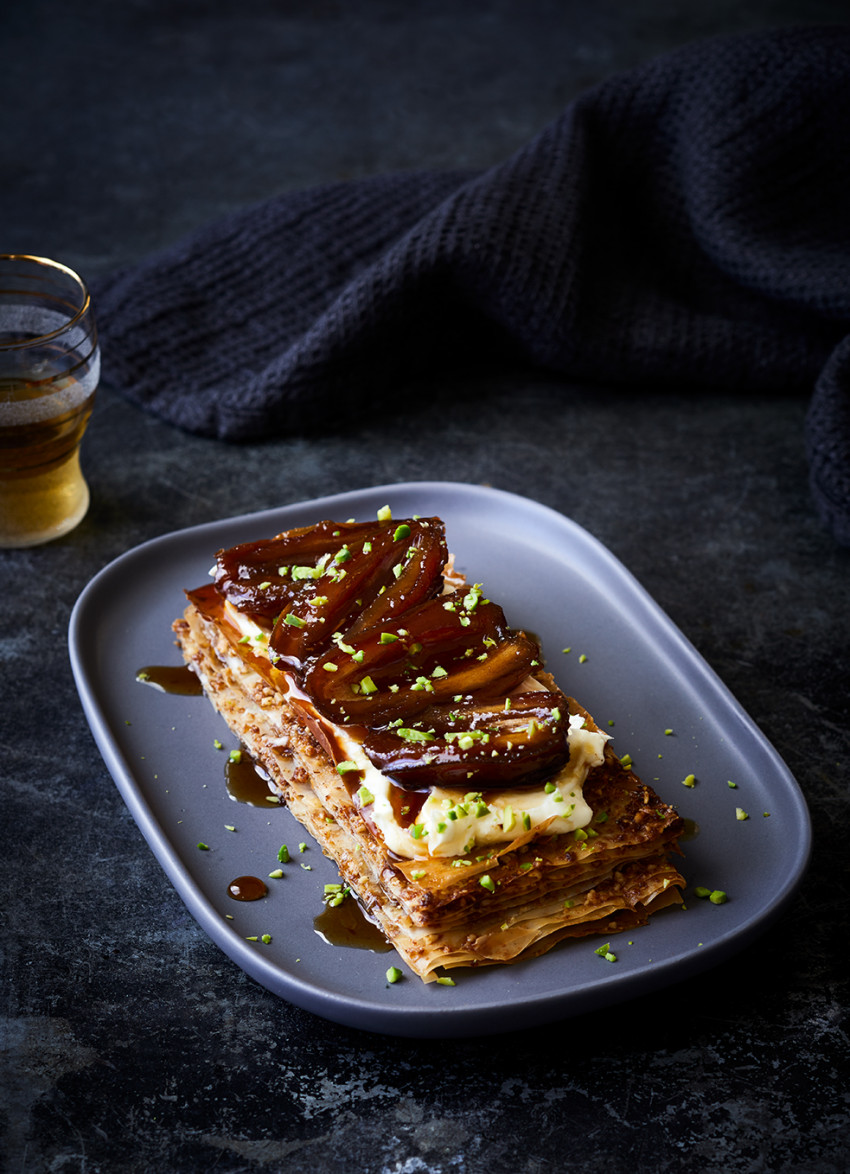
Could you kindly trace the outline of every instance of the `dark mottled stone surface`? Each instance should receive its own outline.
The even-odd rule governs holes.
[[[506,372],[485,384],[447,372],[442,386],[400,388],[399,411],[336,434],[235,448],[183,435],[103,391],[83,450],[93,505],[79,529],[51,546],[0,554],[2,986],[0,1013],[0,1167],[11,1172],[367,1171],[371,1174],[644,1170],[837,1174],[848,1169],[847,977],[850,552],[837,547],[812,515],[801,435],[803,399],[696,394],[630,396]],[[92,574],[125,549],[177,527],[375,483],[424,478],[483,482],[529,495],[569,515],[603,541],[635,574],[722,677],[788,762],[810,803],[815,835],[813,862],[797,899],[767,933],[722,967],[634,1003],[526,1034],[457,1042],[399,1041],[340,1028],[281,1002],[238,971],[196,926],[150,853],[103,766],[77,701],[65,647],[70,608]],[[486,165],[520,145],[582,88],[617,69],[706,34],[804,21],[847,19],[844,3],[555,4],[229,3],[34,3],[2,13],[0,221],[5,249],[52,254],[91,275],[140,256],[221,212],[288,187],[402,167]]]

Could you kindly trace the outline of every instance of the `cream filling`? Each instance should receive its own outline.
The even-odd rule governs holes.
[[[524,832],[545,827],[547,834],[565,834],[590,824],[593,813],[583,797],[582,787],[589,770],[603,762],[607,734],[587,730],[581,715],[570,715],[569,728],[570,759],[544,786],[489,790],[486,804],[478,793],[451,788],[433,788],[411,827],[403,827],[396,818],[391,797],[393,782],[372,764],[359,742],[346,730],[314,711],[315,718],[329,729],[334,742],[344,749],[346,759],[361,774],[362,787],[358,794],[370,820],[380,832],[388,848],[398,856],[411,859],[459,857],[478,847],[511,842]],[[267,655],[267,634],[248,617],[227,603],[228,616],[240,629],[254,653]],[[521,688],[541,688],[538,682],[528,681]],[[298,692],[295,682],[291,682],[293,692]]]

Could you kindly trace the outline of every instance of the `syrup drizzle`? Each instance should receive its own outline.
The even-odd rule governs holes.
[[[314,918],[314,931],[329,945],[340,947],[350,947],[364,949],[379,953],[391,951],[392,947],[377,926],[367,918],[359,904],[353,897],[348,896],[337,906],[326,906],[322,913]]]
[[[229,883],[227,890],[228,894],[232,899],[242,902],[254,901],[265,897],[268,893],[268,887],[263,880],[255,876],[248,875],[238,877]]]
[[[201,695],[203,691],[201,683],[196,674],[186,665],[153,665],[145,666],[137,671],[136,680],[152,687],[161,692],[174,695],[196,696]]]
[[[225,781],[228,794],[232,800],[250,805],[267,809],[275,804],[269,801],[280,802],[280,797],[272,791],[267,780],[248,751],[242,748],[240,757],[236,759],[228,757],[225,763]]]

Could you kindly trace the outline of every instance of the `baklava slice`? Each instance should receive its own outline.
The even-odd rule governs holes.
[[[440,518],[394,520],[384,509],[375,522],[322,522],[218,552],[211,583],[187,593],[188,607],[174,628],[186,661],[196,671],[211,702],[267,775],[271,786],[339,869],[342,878],[409,967],[427,982],[441,969],[511,962],[541,954],[566,937],[612,933],[644,923],[652,912],[681,900],[682,878],[670,859],[684,828],[680,816],[616,757],[589,713],[562,692],[543,667],[537,640],[510,627],[501,607],[454,572]]]

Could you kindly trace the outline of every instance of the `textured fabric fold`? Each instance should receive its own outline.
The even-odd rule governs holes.
[[[580,380],[705,390],[811,393],[806,437],[816,505],[840,542],[850,539],[850,268],[850,28],[792,29],[703,42],[606,81],[586,93],[514,156],[481,174],[411,172],[285,194],[223,219],[134,268],[109,276],[94,286],[106,377],[132,400],[184,429],[232,441],[306,432],[331,419],[350,420],[366,394],[374,405],[411,377],[472,364],[481,371],[508,359]]]

